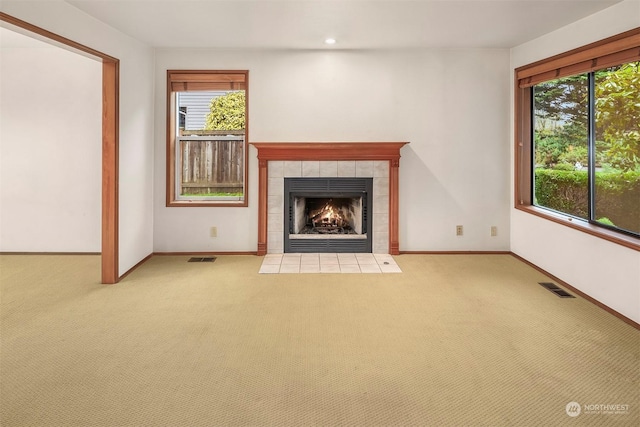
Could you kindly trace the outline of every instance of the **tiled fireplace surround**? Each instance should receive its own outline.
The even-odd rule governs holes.
[[[258,149],[259,169],[259,206],[258,255],[284,252],[284,177],[364,177],[373,178],[373,253],[398,255],[398,175],[400,148],[407,142],[327,143],[252,143]]]

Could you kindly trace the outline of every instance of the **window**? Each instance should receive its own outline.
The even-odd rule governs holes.
[[[179,109],[179,126],[180,130],[185,129],[186,124],[187,110],[187,106],[180,106]]]
[[[635,249],[640,250],[640,141],[640,28],[516,70],[516,208],[568,225]]]
[[[247,206],[247,166],[248,92],[248,71],[214,71],[168,70],[167,75],[167,206]]]

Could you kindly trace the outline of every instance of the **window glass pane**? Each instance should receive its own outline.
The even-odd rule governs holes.
[[[244,199],[245,131],[245,91],[222,91],[189,91],[176,93],[180,126],[176,127],[176,172],[177,199],[236,201]]]
[[[595,125],[596,133],[595,206],[594,219],[602,223],[636,233],[640,233],[640,62],[633,62],[595,72]]]
[[[588,220],[588,75],[578,75],[541,83],[533,87],[533,104],[534,204]]]

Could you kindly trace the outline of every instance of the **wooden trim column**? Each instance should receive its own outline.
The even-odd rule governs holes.
[[[118,195],[118,161],[119,157],[118,134],[118,113],[119,61],[103,61],[103,100],[102,123],[102,258],[102,284],[116,284],[119,279],[119,268],[118,233],[119,227],[118,214],[119,210]]]
[[[392,255],[399,255],[399,223],[398,219],[399,211],[399,154],[397,159],[393,159],[389,161],[389,253]]]
[[[260,155],[258,155],[259,159],[259,186],[258,190],[259,194],[258,207],[259,222],[258,227],[258,242],[257,255],[259,256],[266,255],[267,251],[268,223],[268,160],[260,159]]]

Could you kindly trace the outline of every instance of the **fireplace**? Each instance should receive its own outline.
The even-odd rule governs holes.
[[[399,252],[399,181],[400,149],[409,142],[251,142],[257,150],[258,164],[258,230],[257,255],[285,252],[284,243],[284,231],[288,229],[289,223],[285,226],[285,202],[291,204],[290,199],[284,195],[284,179],[309,177],[318,178],[339,178],[344,177],[369,178],[373,179],[373,190],[366,195],[371,208],[367,210],[367,225],[372,228],[366,234],[371,243],[371,252],[381,254],[388,253],[396,256]],[[357,235],[345,234],[352,237],[330,238],[334,241],[354,240],[363,239]],[[294,237],[291,241],[305,238]]]
[[[284,178],[284,253],[327,252],[372,253],[372,222],[368,214],[373,212],[372,203],[373,178]]]

